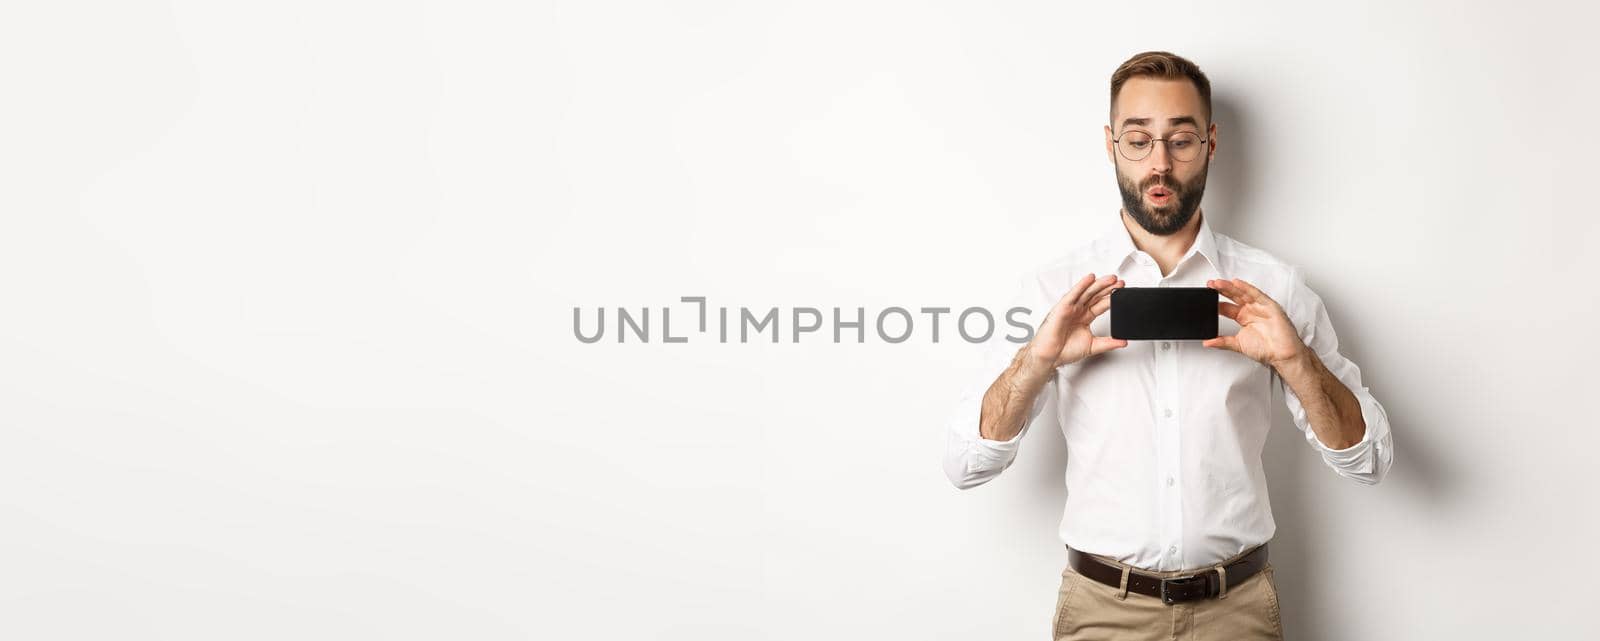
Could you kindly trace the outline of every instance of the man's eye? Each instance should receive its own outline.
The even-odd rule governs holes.
[[[1143,149],[1150,144],[1150,140],[1138,139],[1128,140],[1129,146],[1135,149]]]
[[[1169,144],[1176,149],[1182,149],[1186,148],[1192,144],[1192,141],[1184,138],[1180,138],[1175,140],[1170,141]]]

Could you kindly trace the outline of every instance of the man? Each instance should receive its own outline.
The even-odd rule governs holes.
[[[963,490],[987,482],[1013,463],[1022,435],[1030,429],[1060,430],[1065,436],[1067,498],[1059,533],[1068,555],[1053,625],[1055,639],[1282,639],[1276,592],[1265,548],[1275,529],[1260,457],[1271,421],[1271,390],[1278,387],[1306,440],[1336,474],[1364,484],[1378,484],[1393,463],[1393,446],[1385,411],[1362,384],[1358,367],[1341,354],[1327,311],[1300,271],[1265,252],[1212,231],[1200,207],[1209,165],[1219,148],[1208,79],[1192,62],[1167,52],[1145,52],[1120,65],[1111,78],[1111,123],[1105,128],[1106,154],[1114,166],[1123,204],[1116,227],[1025,278],[1019,305],[1048,312],[1031,341],[1020,348],[997,341],[980,386],[967,394],[950,424],[944,466],[951,482]],[[1127,287],[1207,286],[1219,291],[1219,337],[1201,342],[1119,340],[1108,337],[1110,294]]]

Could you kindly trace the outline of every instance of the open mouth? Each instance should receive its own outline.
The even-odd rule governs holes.
[[[1173,197],[1173,192],[1166,188],[1159,186],[1149,188],[1146,192],[1147,197],[1153,202],[1157,204],[1163,204],[1169,201]]]

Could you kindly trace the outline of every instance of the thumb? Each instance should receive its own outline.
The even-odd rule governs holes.
[[[1098,336],[1093,339],[1090,350],[1091,354],[1098,354],[1125,347],[1130,343],[1125,339],[1117,339],[1109,337]]]
[[[1224,349],[1237,352],[1239,348],[1237,340],[1234,336],[1221,336],[1203,341],[1202,345],[1209,348],[1215,348]]]

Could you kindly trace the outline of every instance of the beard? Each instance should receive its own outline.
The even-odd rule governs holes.
[[[1149,233],[1160,236],[1170,235],[1185,227],[1199,206],[1204,192],[1208,169],[1208,165],[1196,176],[1185,183],[1180,183],[1168,176],[1150,176],[1136,186],[1118,170],[1117,179],[1125,211],[1142,227]],[[1164,206],[1146,206],[1144,194],[1146,190],[1159,184],[1174,194]]]

